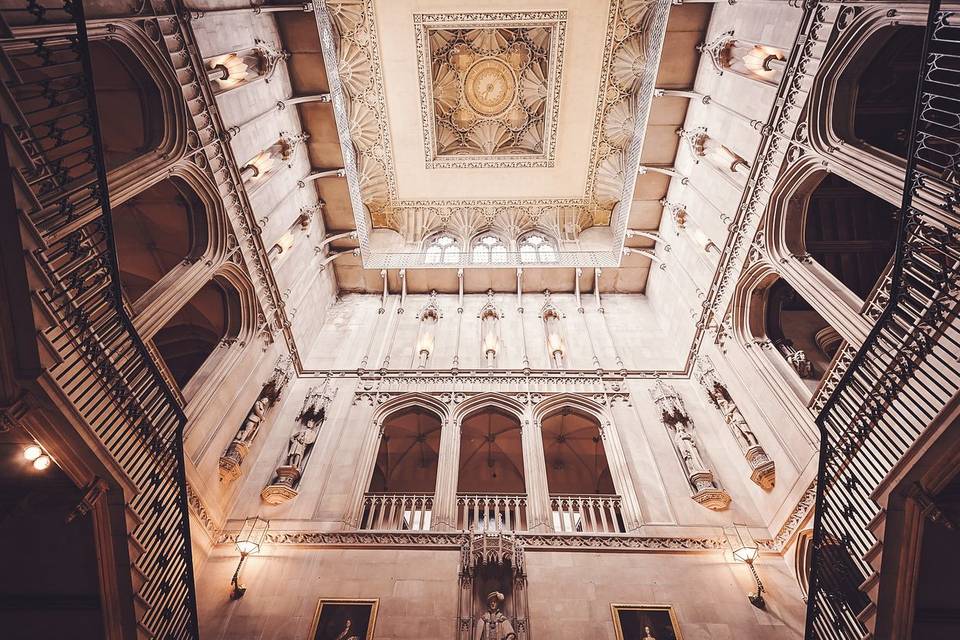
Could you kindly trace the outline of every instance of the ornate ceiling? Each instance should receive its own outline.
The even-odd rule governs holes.
[[[467,242],[473,234],[492,229],[511,242],[534,228],[551,235],[558,242],[558,266],[619,266],[670,4],[669,0],[615,0],[587,3],[577,0],[557,0],[552,11],[537,10],[539,2],[517,2],[515,11],[458,13],[458,0],[333,0],[315,5],[364,268],[424,267],[423,240],[441,230]],[[461,267],[472,266],[465,250]],[[512,256],[504,266],[520,262]]]
[[[420,101],[427,168],[454,167],[552,167],[555,160],[557,114],[560,104],[560,81],[563,57],[566,12],[530,12],[514,14],[509,20],[497,20],[498,14],[415,14]]]

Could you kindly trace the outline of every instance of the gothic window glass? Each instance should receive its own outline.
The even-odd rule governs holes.
[[[454,237],[448,234],[444,233],[436,236],[429,242],[425,251],[425,262],[428,264],[455,264],[459,262],[460,254],[460,247]]]
[[[521,262],[528,263],[552,263],[556,261],[556,250],[551,240],[543,234],[535,232],[527,235],[520,240],[519,247]]]
[[[472,259],[474,263],[481,264],[504,264],[507,260],[507,249],[503,241],[495,235],[491,234],[481,234],[474,242],[472,253]]]

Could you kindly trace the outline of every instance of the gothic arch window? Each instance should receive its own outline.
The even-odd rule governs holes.
[[[163,138],[165,116],[160,90],[144,66],[131,50],[116,40],[98,40],[91,41],[89,46],[99,121],[110,125],[100,127],[105,161],[109,171],[157,148]]]
[[[113,208],[111,217],[116,244],[121,286],[125,296],[130,303],[137,301],[165,275],[183,261],[192,261],[203,255],[208,246],[207,209],[196,193],[184,182],[177,178],[170,178],[159,182]]]
[[[520,259],[522,263],[533,264],[539,263],[550,264],[557,262],[557,252],[555,244],[551,238],[542,232],[534,231],[527,234],[521,237],[518,243],[518,247],[520,255]]]
[[[921,71],[924,36],[924,27],[902,25],[886,27],[877,31],[858,49],[855,57],[842,73],[838,81],[835,95],[833,119],[837,135],[850,143],[868,146],[901,158],[906,158],[910,126],[919,76]]]
[[[498,235],[488,232],[480,234],[473,239],[471,250],[471,259],[473,263],[480,264],[499,264],[506,263],[508,251],[505,243]]]
[[[425,256],[424,260],[426,264],[456,264],[460,262],[461,248],[459,242],[453,235],[445,232],[442,232],[435,235],[427,241],[424,252]]]
[[[162,365],[162,371],[176,389],[184,390],[220,344],[229,344],[236,340],[242,330],[242,313],[239,293],[233,285],[224,279],[217,277],[209,281],[154,334],[151,341]]]

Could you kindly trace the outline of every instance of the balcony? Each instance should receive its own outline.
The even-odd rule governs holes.
[[[527,496],[523,494],[489,494],[457,493],[457,527],[462,530],[490,532],[509,531],[521,532],[527,530]]]
[[[554,495],[550,496],[553,528],[556,533],[574,533],[597,534],[624,533],[625,529],[621,509],[621,498],[617,495],[577,495],[569,496]]]
[[[364,497],[363,513],[360,528],[366,530],[395,531],[426,531],[430,529],[432,511],[434,498],[433,494],[413,493],[400,494],[396,493],[367,493]]]

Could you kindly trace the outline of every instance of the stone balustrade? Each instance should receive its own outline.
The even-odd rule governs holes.
[[[553,526],[556,532],[565,533],[624,533],[625,529],[621,512],[621,498],[617,495],[576,495],[570,496],[550,495]]]
[[[369,493],[364,496],[363,516],[360,529],[397,531],[401,530],[418,531],[426,531],[430,529],[432,511],[433,507],[433,494],[413,493]]]

